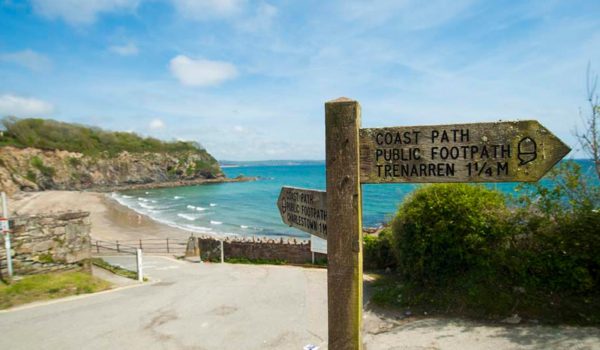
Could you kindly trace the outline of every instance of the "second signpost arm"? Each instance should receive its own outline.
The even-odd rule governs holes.
[[[360,106],[357,101],[342,98],[325,103],[326,125],[326,152],[328,257],[328,337],[329,349],[342,350],[355,350],[362,349],[361,327],[362,323],[362,236],[361,193],[359,159]]]

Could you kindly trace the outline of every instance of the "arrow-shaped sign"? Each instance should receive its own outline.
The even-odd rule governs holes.
[[[326,227],[327,211],[326,192],[324,191],[305,189],[290,187],[282,187],[277,203],[280,214],[284,223],[292,227],[294,227],[303,231],[325,239],[327,238],[327,225]]]
[[[360,157],[361,183],[386,183],[401,182],[420,183],[443,182],[529,182],[538,180],[569,152],[570,148],[537,121],[524,121],[405,127],[391,127],[360,130]]]

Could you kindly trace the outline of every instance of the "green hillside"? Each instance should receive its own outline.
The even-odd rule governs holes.
[[[132,153],[150,152],[161,153],[174,153],[189,152],[198,153],[214,160],[197,142],[179,141],[166,142],[153,138],[140,136],[134,133],[105,131],[99,128],[44,119],[20,119],[9,117],[2,120],[4,136],[0,138],[0,146],[10,145],[21,148],[28,147],[50,150],[65,150],[75,152],[80,152],[87,155],[99,155],[104,154],[112,156],[125,151]]]

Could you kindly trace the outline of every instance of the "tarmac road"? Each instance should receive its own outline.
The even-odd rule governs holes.
[[[256,349],[301,350],[307,344],[317,345],[322,350],[327,348],[327,311],[326,270],[284,266],[189,263],[168,258],[146,256],[145,261],[145,272],[154,282],[131,286],[112,291],[44,303],[0,312],[0,349],[222,349],[251,350]],[[592,327],[552,327],[536,325],[502,325],[456,319],[412,317],[403,320],[400,313],[377,310],[366,305],[363,335],[367,350],[392,349],[396,350],[421,349],[492,349],[600,349],[600,329]],[[133,257],[105,258],[112,263],[132,267],[135,262]]]
[[[0,349],[237,349],[300,349],[307,344],[315,344],[325,348],[327,331],[326,302],[326,270],[264,265],[200,264],[179,261],[164,257],[145,257],[145,274],[161,281],[77,299],[23,309],[0,314]],[[106,258],[113,264],[131,265],[135,263],[132,257]]]

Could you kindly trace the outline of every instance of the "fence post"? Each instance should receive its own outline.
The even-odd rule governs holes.
[[[117,252],[120,252],[118,239],[116,242],[117,250]]]
[[[220,240],[221,256],[221,263],[224,263],[224,244],[223,240]]]
[[[169,238],[166,238],[166,241],[167,253],[170,253],[169,248]]]
[[[138,281],[143,282],[143,267],[142,254],[142,250],[137,248],[136,253],[137,269],[137,273]]]
[[[201,263],[203,262],[202,260],[201,251],[199,245],[200,247],[200,237],[196,238],[194,238],[194,254],[197,254],[198,256],[200,264]]]
[[[2,233],[4,234],[5,248],[6,252],[7,270],[9,278],[12,278],[13,274],[12,253],[10,233],[10,228],[7,220],[5,223],[7,231]],[[5,192],[1,192],[2,206],[2,215],[4,219],[8,220],[9,213],[8,210],[7,197]]]
[[[139,239],[139,249],[143,249],[142,246],[142,241],[143,240]]]
[[[97,240],[95,243],[96,245],[97,253],[99,253],[99,244]]]

